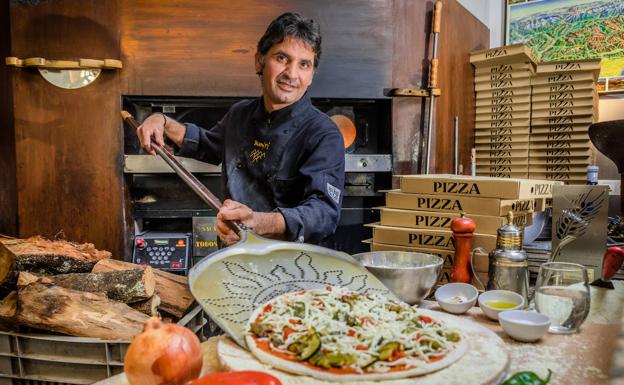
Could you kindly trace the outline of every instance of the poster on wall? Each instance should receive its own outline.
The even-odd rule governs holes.
[[[605,82],[604,90],[614,91],[624,86],[624,0],[507,0],[506,33],[506,44],[524,43],[530,46],[535,54],[542,62],[552,61],[602,58],[602,62],[600,78]]]

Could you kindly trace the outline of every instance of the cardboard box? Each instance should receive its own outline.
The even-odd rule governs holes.
[[[520,199],[524,200],[540,197],[552,197],[552,187],[555,183],[551,181],[522,179],[503,179],[447,174],[429,174],[427,175],[406,175],[400,177],[400,191],[404,193],[419,194],[436,194],[452,196],[478,197],[485,198]],[[506,210],[503,215],[507,214]]]
[[[527,71],[533,73],[535,72],[535,68],[534,64],[530,63],[514,63],[510,64],[503,64],[491,66],[486,66],[475,68],[475,75],[477,76],[487,74],[510,72],[522,70]]]
[[[573,115],[571,116],[542,117],[533,117],[531,125],[532,127],[539,126],[548,126],[566,124],[589,124],[593,123],[595,119],[594,119],[593,115]]]
[[[486,122],[504,120],[529,119],[531,115],[530,109],[527,109],[523,111],[503,112],[493,113],[477,114],[475,118],[475,122]]]
[[[529,136],[528,132],[525,134],[499,135],[476,136],[475,141],[476,144],[501,143],[510,143],[529,142]]]
[[[491,167],[492,166],[511,166],[528,165],[527,158],[498,158],[480,157],[482,158],[477,157],[476,160],[477,171],[481,170],[480,167],[485,166]]]
[[[585,71],[600,71],[601,67],[601,59],[587,59],[585,60],[565,61],[543,62],[538,64],[536,69],[536,73],[568,72]]]
[[[499,72],[483,74],[475,74],[474,80],[475,84],[494,82],[505,80],[509,80],[524,79],[528,78],[533,75],[532,72],[525,70],[517,70],[519,71]]]
[[[476,115],[484,114],[486,115],[502,113],[512,113],[530,111],[531,109],[531,103],[521,103],[519,104],[501,104],[484,106],[480,107],[476,107]]]
[[[531,142],[531,149],[540,149],[544,150],[549,149],[589,149],[591,144],[590,140],[581,140],[579,141],[558,141],[536,142]]]
[[[582,173],[569,173],[563,172],[557,173],[531,172],[529,175],[536,178],[554,180],[567,182],[584,183],[586,182],[586,172]]]
[[[571,72],[551,73],[535,74],[531,79],[531,85],[546,85],[564,83],[569,83],[585,81],[591,81],[595,82],[598,78],[598,73],[590,71],[582,71],[580,72]]]
[[[503,165],[477,165],[476,169],[477,173],[528,173],[529,169],[526,161],[521,164]]]
[[[533,110],[555,109],[564,108],[573,108],[588,107],[593,108],[597,105],[597,100],[592,97],[587,98],[563,99],[556,100],[542,101],[533,101],[531,108]]]
[[[549,93],[537,93],[532,96],[532,103],[547,102],[562,100],[567,100],[590,99],[598,99],[598,95],[596,89],[584,89],[586,90],[572,91],[566,91]]]
[[[479,121],[475,122],[475,128],[479,129],[484,128],[484,129],[501,128],[522,127],[526,127],[530,125],[530,119],[514,119],[512,120],[495,120]]]
[[[555,93],[575,91],[586,90],[595,90],[596,86],[595,81],[591,80],[582,81],[569,83],[548,84],[540,85],[533,85],[532,90],[533,95],[544,93]]]
[[[499,136],[502,135],[530,135],[530,127],[512,127],[510,128],[498,128],[490,129],[492,128],[485,129],[483,128],[475,129],[475,136],[478,137]]]
[[[559,148],[541,149],[531,148],[528,155],[532,158],[537,158],[546,157],[550,158],[563,157],[591,157],[592,155],[591,151],[587,146],[582,148]]]
[[[554,165],[561,164],[559,165],[590,164],[591,162],[591,157],[566,157],[558,156],[556,157],[533,157],[529,159],[529,165],[533,164],[546,165]]]
[[[538,60],[536,60],[530,48],[523,44],[517,44],[494,48],[475,51],[470,53],[470,61],[475,67],[494,66],[505,64],[537,63]]]
[[[588,163],[584,164],[550,164],[546,165],[536,164],[530,164],[530,174],[541,173],[561,173],[586,174]]]
[[[432,248],[450,250],[454,250],[453,235],[452,231],[424,229],[415,229],[400,227],[395,227],[376,225],[368,225],[373,227],[373,242],[378,243],[417,247]],[[496,236],[476,233],[472,237],[472,244],[474,248],[478,247],[482,247],[489,250],[496,247]]]
[[[517,213],[525,214],[534,211],[535,203],[533,199],[509,199],[478,197],[467,195],[434,195],[428,194],[406,193],[395,191],[391,191],[386,194],[386,207],[411,210],[453,212],[459,213],[463,212],[467,214],[477,214],[493,216],[504,216],[510,211]]]
[[[588,133],[589,124],[553,124],[555,125],[540,126],[536,126],[532,127],[531,132],[533,134],[563,133],[567,132],[572,133]]]
[[[512,143],[507,142],[493,143],[480,144],[480,143],[475,144],[476,151],[483,151],[506,150],[520,150],[529,149],[529,143],[527,140],[526,142]]]
[[[529,148],[525,149],[521,149],[515,150],[516,149],[508,150],[510,149],[492,150],[488,149],[486,150],[476,149],[476,156],[477,160],[479,159],[502,158],[512,158],[516,159],[518,158],[522,158],[526,159],[529,155]]]
[[[476,92],[476,100],[488,99],[503,98],[516,97],[529,96],[531,93],[531,87],[523,87],[519,88],[499,89],[484,90]]]
[[[550,109],[533,109],[531,113],[534,119],[542,118],[546,118],[568,116],[592,116],[597,119],[598,115],[598,111],[592,106],[587,107],[562,108]]]
[[[450,231],[450,226],[453,219],[461,217],[459,213],[452,213],[395,209],[384,207],[380,209],[380,224],[383,226],[446,230]],[[500,216],[487,216],[474,214],[466,215],[474,220],[476,224],[478,233],[485,234],[496,235],[498,228],[508,223],[506,217]],[[515,216],[513,219],[514,224],[523,227],[532,224],[532,214]]]
[[[498,89],[523,88],[530,88],[531,84],[531,78],[528,77],[523,79],[502,80],[487,82],[475,83],[475,91],[486,91]]]
[[[531,100],[530,95],[526,95],[514,96],[504,96],[493,98],[489,98],[477,99],[476,104],[477,108],[480,107],[487,107],[505,105],[518,105],[525,104],[530,106]]]
[[[489,177],[504,178],[514,179],[517,178],[529,178],[529,174],[527,173],[482,173],[476,172],[477,176]]]
[[[583,140],[588,141],[589,137],[587,132],[557,132],[553,133],[544,134],[538,133],[532,133],[530,139],[531,142],[560,141],[581,141]]]

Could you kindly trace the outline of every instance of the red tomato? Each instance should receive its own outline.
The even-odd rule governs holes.
[[[286,340],[290,334],[294,333],[295,331],[295,330],[287,326],[285,326],[283,330],[283,336],[284,340]]]
[[[205,376],[188,383],[185,385],[281,385],[281,382],[275,377],[267,373],[256,371],[238,371],[240,372],[219,373]]]
[[[368,347],[364,345],[358,345],[354,348],[357,350],[361,350],[365,351],[368,350]]]
[[[353,329],[349,329],[348,334],[348,336],[354,336],[356,333],[357,332]]]
[[[420,320],[424,322],[425,323],[431,323],[432,321],[433,320],[429,317],[424,315],[420,315]]]

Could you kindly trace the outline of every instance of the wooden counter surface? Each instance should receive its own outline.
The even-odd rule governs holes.
[[[624,303],[624,281],[614,281],[615,290],[607,290],[591,286],[591,306],[589,315],[578,334],[564,335],[547,334],[537,343],[523,343],[515,341],[506,335],[498,323],[490,320],[476,307],[460,317],[469,319],[487,327],[499,335],[507,344],[511,354],[510,374],[520,371],[529,370],[544,378],[550,368],[553,372],[550,384],[555,385],[581,384],[586,385],[624,385],[624,331],[622,321],[622,310]],[[216,345],[219,337],[213,337],[201,345],[204,355],[204,367],[201,375],[221,370],[218,362],[214,360]],[[96,383],[98,385],[128,385],[124,373]],[[436,302],[424,301],[421,307],[433,310],[440,310]],[[609,374],[612,369],[612,376],[621,376],[610,382]]]

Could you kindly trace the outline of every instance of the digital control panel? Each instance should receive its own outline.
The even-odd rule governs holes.
[[[189,266],[190,244],[190,236],[185,234],[153,233],[145,233],[144,235],[136,235],[133,256],[133,263],[144,265],[149,265],[154,268],[169,271],[176,271],[183,272],[187,270]]]

